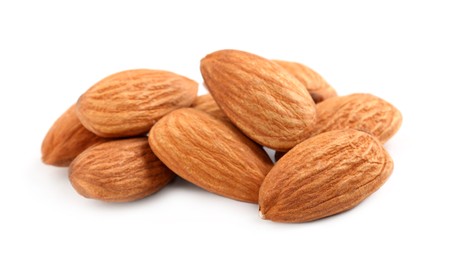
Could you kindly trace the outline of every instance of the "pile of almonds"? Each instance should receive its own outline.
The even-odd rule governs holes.
[[[89,89],[51,127],[42,144],[42,159],[44,163],[57,166],[69,166],[69,178],[76,191],[85,197],[111,202],[126,202],[141,199],[158,191],[169,183],[176,175],[208,191],[240,201],[258,203],[261,218],[279,222],[306,222],[336,214],[353,208],[383,185],[393,171],[393,161],[382,145],[396,133],[402,122],[401,113],[388,102],[369,94],[356,94],[338,97],[336,91],[316,72],[299,63],[266,59],[250,53],[233,50],[221,50],[208,55],[201,60],[201,72],[210,94],[197,97],[198,82],[171,72],[145,69],[124,71],[104,78]],[[263,147],[276,150],[276,164],[272,162]]]

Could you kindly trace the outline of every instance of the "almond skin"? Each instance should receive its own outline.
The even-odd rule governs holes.
[[[203,112],[192,108],[184,108],[172,112],[163,118],[153,126],[149,134],[149,143],[154,152],[171,170],[184,179],[208,191],[233,199],[248,202],[257,202],[260,185],[271,168],[272,163],[265,151],[245,136],[234,127]]]
[[[321,133],[333,130],[348,129],[355,129],[370,133],[377,137],[383,143],[387,142],[400,128],[402,121],[402,116],[399,110],[389,103],[378,97],[368,94],[352,94],[352,95],[336,97],[327,100],[317,105],[318,120],[313,135],[317,135]]]
[[[42,155],[42,161],[46,164],[63,167],[69,166],[72,161],[82,152],[93,145],[107,141],[108,139],[103,138],[96,135],[85,128],[77,117],[75,111],[75,105],[72,105],[69,109],[60,116],[49,130],[42,143],[41,149]]]
[[[120,140],[116,140],[100,144],[93,146],[82,153],[71,163],[69,170],[71,183],[78,193],[85,197],[110,202],[126,202],[141,199],[154,193],[161,189],[173,179],[175,175],[155,156],[149,146],[147,137]]]
[[[353,208],[383,185],[390,175],[393,169],[393,162],[389,155],[375,136],[356,130],[349,129],[327,132],[306,140],[292,149],[280,159],[267,176],[261,188],[259,197],[260,213],[263,218],[278,222],[307,222],[333,215]]]
[[[222,110],[220,108],[213,98],[210,94],[205,94],[207,95],[198,96],[194,101],[191,107],[196,109],[207,113],[219,119],[228,120],[229,120]]]
[[[337,96],[337,92],[325,81],[323,77],[316,72],[310,68],[302,64],[296,62],[292,62],[279,60],[273,60],[277,63],[298,79],[307,89],[316,104],[321,102],[327,99],[332,97]]]
[[[77,115],[85,127],[96,134],[103,137],[119,137],[134,136],[144,134],[148,132],[153,124],[164,115],[178,108],[190,106],[195,98],[197,93],[198,84],[194,81],[187,78],[171,72],[156,70],[139,69],[124,71],[111,75],[97,83],[79,98],[77,105]]]
[[[278,150],[288,150],[308,137],[315,124],[316,118],[315,104],[307,90],[293,75],[276,63],[267,59],[245,52],[233,50],[221,50],[208,55],[201,61],[201,70],[204,82],[214,99],[227,116],[242,132],[261,145]]]

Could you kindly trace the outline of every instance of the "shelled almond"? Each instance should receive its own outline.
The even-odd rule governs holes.
[[[201,62],[201,70],[204,81],[214,99],[230,120],[245,134],[258,143],[267,147],[278,150],[288,150],[308,137],[316,122],[316,113],[315,104],[305,86],[295,77],[277,63],[256,55],[240,51],[230,50],[222,50],[207,55]]]
[[[138,200],[156,192],[162,188],[172,180],[175,176],[154,154],[150,148],[146,137],[140,137],[121,140],[115,140],[103,143],[93,146],[82,153],[71,163],[69,170],[69,177],[73,186],[79,193],[85,197],[114,202],[124,202]]]
[[[104,137],[124,137],[140,135],[148,132],[152,125],[164,115],[178,108],[190,106],[195,98],[197,93],[197,82],[168,71],[140,69],[120,72],[109,76],[101,80],[84,93],[79,99],[76,106],[76,112],[83,125],[88,129],[98,135]]]
[[[292,62],[279,60],[272,60],[277,63],[284,68],[301,82],[306,88],[310,94],[313,99],[315,103],[319,103],[327,99],[332,97],[337,96],[336,90],[327,83],[323,77],[316,72],[310,68],[302,64],[296,62]]]
[[[260,186],[273,165],[269,157],[263,149],[245,136],[237,129],[203,112],[190,108],[184,108],[172,112],[153,126],[149,135],[149,143],[155,154],[172,170],[181,177],[211,192],[242,201],[257,202]]]
[[[76,114],[75,109],[75,105],[72,105],[69,109],[60,116],[49,130],[42,143],[41,149],[43,162],[50,165],[59,166],[69,166],[72,161],[82,152],[91,146],[108,140],[108,139],[100,137],[86,129],[81,123]]]
[[[349,129],[327,132],[308,139],[295,147],[282,157],[269,173],[261,187],[259,202],[261,216],[266,219],[282,222],[305,222],[329,216],[353,208],[376,190],[380,188],[390,175],[393,168],[393,163],[389,155],[376,137],[360,131]]]
[[[155,193],[167,185],[176,175],[212,193],[244,202],[259,203],[261,216],[265,219],[280,222],[307,222],[336,214],[353,208],[383,185],[392,173],[393,161],[383,145],[400,129],[402,116],[398,109],[383,99],[370,94],[355,94],[337,97],[337,91],[318,73],[301,63],[267,59],[254,54],[235,50],[220,50],[202,58],[200,67],[204,82],[210,93],[197,97],[198,83],[188,78],[169,71],[143,69],[123,71],[104,78],[86,91],[51,127],[42,143],[42,159],[44,163],[57,166],[69,166],[69,179],[75,190],[84,197],[110,202],[126,202],[141,199]],[[262,146],[276,150],[275,165]]]

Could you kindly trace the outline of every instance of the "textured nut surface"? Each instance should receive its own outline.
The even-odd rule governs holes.
[[[120,137],[140,135],[148,132],[153,124],[164,115],[178,108],[190,106],[196,96],[197,92],[198,84],[194,81],[174,73],[166,71],[140,69],[124,71],[111,75],[97,83],[81,96],[77,104],[77,115],[86,128],[100,136],[107,137]]]
[[[47,164],[57,166],[67,166],[82,152],[91,146],[99,143],[107,141],[107,139],[99,137],[85,128],[78,119],[75,112],[75,105],[73,105],[57,119],[46,135],[42,143],[41,149],[42,155],[42,161]]]
[[[378,140],[371,135],[360,131],[350,129],[327,132],[306,140],[292,149],[281,158],[268,174],[261,187],[259,197],[260,213],[266,219],[279,222],[304,222],[318,219],[345,211],[354,207],[379,188],[387,180],[393,169],[393,163],[389,155]]]
[[[311,95],[315,103],[323,102],[322,101],[338,95],[334,88],[329,85],[322,76],[315,71],[308,67],[304,65],[299,63],[279,60],[273,60],[280,65],[299,80],[307,89]]]
[[[264,150],[245,136],[234,127],[203,112],[192,108],[184,108],[172,112],[163,118],[153,126],[149,134],[149,142],[155,154],[174,172],[181,177],[208,191],[237,200],[249,202],[257,202],[259,189],[262,182],[272,166],[272,162]]]
[[[206,85],[214,99],[227,116],[239,129],[256,142],[267,147],[278,150],[288,150],[308,137],[309,133],[314,127],[316,116],[315,104],[307,90],[293,75],[276,63],[253,54],[234,50],[221,50],[208,55],[201,61],[201,71]]]
[[[198,96],[194,101],[191,107],[196,109],[207,113],[219,119],[228,120],[229,120],[222,110],[220,108],[213,98],[210,94],[205,94],[207,95]]]
[[[85,197],[111,202],[125,202],[141,199],[158,191],[173,179],[175,175],[155,156],[150,148],[146,137],[121,140],[116,140],[107,142],[93,146],[82,153],[70,164],[70,181],[76,191]]]
[[[327,100],[317,105],[317,110],[318,120],[313,135],[333,130],[346,129],[355,129],[371,133],[383,143],[390,139],[400,128],[402,121],[402,116],[399,110],[389,103],[378,97],[368,94],[352,94],[352,95],[336,97]]]

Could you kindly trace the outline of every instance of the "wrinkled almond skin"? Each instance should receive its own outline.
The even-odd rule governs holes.
[[[126,202],[141,199],[150,195],[158,191],[171,181],[175,176],[154,154],[149,146],[147,137],[109,141],[107,142],[93,146],[82,153],[71,163],[69,170],[70,174],[69,176],[71,183],[78,193],[85,197],[110,202]]]
[[[187,78],[171,72],[156,70],[139,69],[124,71],[111,75],[97,83],[79,98],[77,105],[77,115],[85,127],[96,134],[103,137],[123,137],[140,135],[148,132],[153,124],[163,116],[168,113],[178,108],[190,106],[195,98],[197,93],[198,84],[194,81]]]
[[[333,130],[348,129],[355,129],[370,133],[377,137],[383,143],[387,142],[400,128],[402,121],[402,116],[399,110],[389,103],[378,97],[368,94],[352,94],[352,95],[336,97],[327,100],[317,105],[318,120],[313,135],[317,135],[321,133]]]
[[[321,102],[327,99],[332,97],[337,96],[337,91],[327,83],[322,76],[310,68],[304,65],[299,63],[279,60],[273,60],[280,65],[299,80],[306,88],[311,95],[313,99],[316,104]]]
[[[78,119],[75,112],[75,105],[73,105],[57,119],[46,135],[42,143],[41,149],[42,155],[42,161],[46,164],[63,167],[69,166],[72,161],[82,152],[93,145],[109,140],[96,135],[85,128]]]
[[[191,107],[196,109],[207,113],[219,119],[225,120],[229,120],[227,117],[214,100],[210,94],[205,94],[207,95],[198,96],[194,101]]]
[[[308,137],[315,124],[316,118],[316,111],[314,102],[306,89],[293,75],[276,63],[256,55],[245,52],[233,50],[221,50],[208,55],[201,60],[201,70],[204,82],[214,99],[227,116],[242,132],[261,145],[277,150],[288,150]]]
[[[245,136],[234,127],[203,112],[192,108],[184,108],[172,112],[163,118],[153,126],[149,134],[149,143],[155,154],[176,174],[190,182],[208,191],[233,199],[248,202],[257,202],[260,185],[271,168],[272,163],[265,151]]]
[[[389,155],[378,140],[373,136],[360,131],[350,129],[327,132],[306,140],[292,149],[280,159],[267,176],[260,190],[259,201],[260,213],[263,218],[278,222],[307,222],[333,215],[353,208],[383,185],[390,175],[393,169],[393,162]]]

